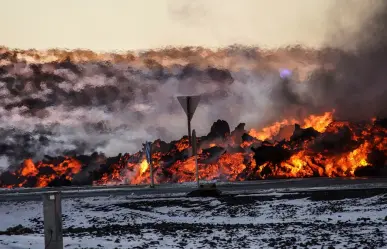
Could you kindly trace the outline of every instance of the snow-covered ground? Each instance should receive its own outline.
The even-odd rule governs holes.
[[[278,193],[274,192],[264,194],[228,196],[217,198],[191,198],[181,197],[143,198],[130,196],[85,198],[81,199],[66,199],[62,201],[64,228],[64,248],[217,248],[370,248],[387,248],[387,193],[382,191],[357,190],[363,193],[354,193],[338,194],[334,192]],[[0,248],[8,249],[17,248],[44,248],[42,209],[42,202],[2,202],[0,206],[0,235]],[[11,234],[5,230],[20,225],[33,230],[19,235]]]

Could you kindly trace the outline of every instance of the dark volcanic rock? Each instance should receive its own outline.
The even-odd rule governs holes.
[[[72,184],[73,183],[69,180],[65,178],[67,177],[64,175],[60,176],[62,177],[56,178],[49,183],[48,186],[49,187],[56,187],[67,186],[71,186]]]
[[[375,126],[379,126],[385,128],[387,128],[387,118],[380,119],[380,118],[376,120],[375,120],[374,124]]]
[[[226,149],[227,152],[232,154],[235,153],[244,153],[245,151],[245,149],[238,145],[236,146],[228,146]]]
[[[224,138],[230,135],[230,129],[229,125],[226,121],[222,120],[218,120],[212,125],[210,133],[207,135],[207,139]]]
[[[233,137],[234,141],[234,143],[239,144],[241,144],[243,141],[243,134],[247,133],[246,132],[245,127],[245,123],[240,123],[235,129],[235,130],[231,132],[231,136]]]
[[[217,155],[223,153],[224,153],[225,150],[226,149],[218,146],[213,146],[213,147],[205,149],[203,149],[203,153],[207,153],[211,155]]]
[[[381,168],[386,165],[387,160],[387,156],[384,152],[377,149],[375,149],[371,151],[372,152],[368,154],[367,158],[367,162],[372,165],[373,165],[377,168]]]
[[[312,149],[317,152],[320,152],[326,154],[338,154],[349,151],[355,149],[356,145],[352,139],[352,133],[349,127],[345,126],[339,128],[334,132],[326,132],[321,136],[315,139],[313,146],[312,144]]]
[[[6,231],[0,231],[0,235],[17,235],[30,234],[35,232],[32,229],[24,227],[21,225],[16,225],[18,226],[8,228]]]
[[[244,141],[250,142],[256,140],[255,138],[246,133],[245,132],[242,136],[242,141],[243,141],[246,142]]]
[[[295,124],[293,135],[290,138],[290,140],[295,141],[302,140],[306,140],[317,137],[320,133],[314,129],[310,127],[311,128],[302,129],[299,124]]]
[[[274,146],[269,143],[265,142],[259,147],[257,148],[251,148],[251,150],[255,153],[254,158],[256,161],[256,165],[261,165],[266,162],[270,162],[274,164],[278,164],[290,158],[291,154],[290,151],[280,146]]]
[[[19,182],[17,176],[8,171],[6,171],[1,174],[0,175],[0,185],[13,185]]]
[[[39,174],[37,175],[49,175],[56,174],[55,170],[52,167],[47,166],[39,168]]]
[[[381,170],[381,168],[379,167],[369,166],[365,166],[367,167],[360,167],[356,169],[354,173],[356,175],[354,176],[361,177],[369,176],[374,177],[382,177],[387,176],[386,171]]]
[[[172,149],[174,145],[167,143],[159,139],[157,140],[155,140],[152,145],[152,152],[157,152],[166,153]],[[187,136],[186,136],[187,138],[189,137]]]

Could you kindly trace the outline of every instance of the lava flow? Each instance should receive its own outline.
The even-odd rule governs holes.
[[[387,140],[386,136],[387,128],[387,119],[374,119],[368,122],[354,123],[333,120],[333,112],[327,112],[321,115],[312,115],[299,122],[293,119],[280,121],[260,130],[245,131],[243,123],[237,126],[235,130],[231,132],[227,121],[219,120],[214,123],[209,134],[197,138],[198,146],[198,159],[200,179],[214,180],[238,181],[277,178],[308,177],[324,176],[328,177],[387,176]],[[134,154],[126,154],[108,158],[101,154],[95,153],[89,156],[85,155],[59,158],[48,158],[35,164],[31,159],[26,159],[17,170],[4,172],[0,177],[0,186],[4,188],[19,187],[38,187],[76,185],[145,184],[150,182],[150,169],[142,150]],[[195,163],[194,158],[188,156],[190,149],[187,136],[169,143],[157,140],[152,143],[153,154],[152,159],[156,183],[174,183],[194,181]]]

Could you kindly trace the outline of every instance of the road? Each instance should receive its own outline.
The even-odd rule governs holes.
[[[8,189],[4,189],[0,190],[0,201],[35,201],[42,200],[42,194],[57,191],[62,192],[62,198],[76,198],[118,195],[136,196],[157,195],[185,194],[196,189],[196,183],[184,183],[182,184],[164,184],[156,185],[154,189],[146,185],[134,186],[98,186],[50,188]],[[218,182],[216,187],[224,193],[263,193],[269,191],[292,191],[307,190],[309,191],[327,189],[373,189],[378,188],[387,190],[387,178],[304,178],[300,179],[263,180],[257,181],[233,182]]]

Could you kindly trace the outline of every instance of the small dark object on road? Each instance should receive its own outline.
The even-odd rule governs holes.
[[[199,189],[193,191],[187,194],[187,197],[217,197],[221,195],[221,191],[218,189],[217,189],[215,184],[202,184]]]

